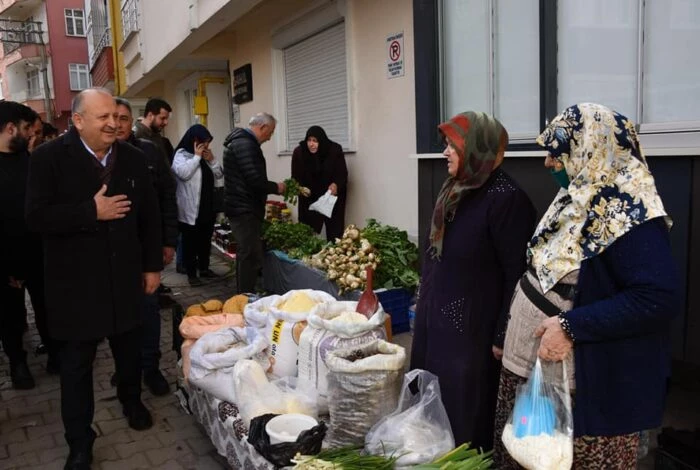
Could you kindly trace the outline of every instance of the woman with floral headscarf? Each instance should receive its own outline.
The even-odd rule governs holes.
[[[537,357],[545,361],[566,361],[573,393],[574,469],[635,469],[639,431],[660,426],[670,364],[669,331],[670,321],[679,308],[676,271],[671,254],[668,231],[670,223],[641,149],[633,123],[618,113],[598,104],[582,103],[571,107],[555,118],[538,138],[537,143],[549,152],[544,163],[562,187],[540,222],[528,246],[528,270],[519,283],[513,298],[505,344],[497,410],[495,457],[497,468],[521,468],[508,456],[499,439],[514,403],[517,386],[525,382]]]
[[[505,318],[515,285],[525,269],[525,247],[535,223],[535,210],[527,196],[501,168],[509,136],[499,121],[484,113],[465,112],[438,126],[447,146],[443,153],[447,157],[448,177],[440,192],[433,212],[428,251],[424,256],[410,367],[428,370],[439,377],[442,399],[449,417],[456,444],[471,442],[473,446],[489,449],[492,445],[494,415],[500,363],[494,358],[493,349],[502,347],[505,330]]]

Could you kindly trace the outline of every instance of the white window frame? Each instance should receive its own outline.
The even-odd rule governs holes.
[[[75,37],[86,37],[86,29],[87,23],[84,10],[76,8],[64,8],[64,16],[65,30],[66,36]],[[77,20],[82,20],[82,34],[78,34]],[[70,21],[73,27],[73,34],[69,33],[68,26]],[[76,12],[80,12],[80,16],[76,15]]]
[[[70,63],[69,66],[69,84],[71,91],[80,91],[89,88],[91,85],[90,69],[88,64]],[[86,85],[84,88],[80,88],[81,74],[84,74],[86,81]],[[72,78],[73,73],[77,74],[78,83],[74,85]]]
[[[136,33],[140,31],[139,23],[140,15],[138,0],[121,0],[121,6],[122,28],[124,43],[134,33]]]
[[[42,91],[41,86],[41,79],[40,74],[38,69],[33,68],[26,71],[27,87],[27,97],[31,98],[40,96]],[[36,83],[35,87],[32,86],[33,83]]]
[[[284,49],[325,30],[341,22],[345,22],[345,41],[347,86],[348,140],[347,148],[343,148],[346,155],[356,152],[356,137],[354,117],[354,103],[352,96],[353,71],[351,65],[350,59],[352,55],[351,41],[348,40],[351,29],[347,21],[346,0],[339,0],[335,2],[317,2],[273,29],[272,40],[272,68],[273,102],[274,114],[278,121],[273,138],[280,157],[291,155],[296,144],[292,145],[288,143],[287,127],[287,102],[284,57]]]

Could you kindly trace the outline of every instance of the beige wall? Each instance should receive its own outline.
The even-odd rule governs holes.
[[[350,109],[354,151],[346,155],[350,175],[349,198],[346,216],[348,222],[363,225],[367,218],[375,218],[385,223],[397,226],[416,236],[418,228],[417,189],[417,162],[408,156],[416,151],[415,136],[415,99],[413,57],[412,0],[348,0],[345,4]],[[252,63],[254,101],[240,106],[241,126],[245,125],[250,117],[261,110],[276,113],[274,95],[277,81],[272,78],[277,69],[273,64],[272,35],[305,9],[323,2],[307,0],[266,0],[198,49],[196,55],[224,51],[232,69]],[[386,74],[386,37],[404,31],[405,76],[388,80]],[[269,178],[277,182],[290,176],[291,156],[278,154],[284,143],[274,138],[262,146],[267,160]],[[165,96],[175,108],[174,113],[188,112],[178,109],[178,82],[166,79]],[[169,128],[169,135],[182,131],[182,121],[176,118]],[[208,119],[218,119],[212,112]]]

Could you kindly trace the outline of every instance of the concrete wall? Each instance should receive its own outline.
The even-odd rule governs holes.
[[[407,157],[415,151],[415,124],[412,16],[411,0],[353,0],[345,3],[345,11],[351,128],[354,143],[352,151],[346,155],[349,171],[349,197],[347,213],[347,223],[363,224],[370,217],[401,228],[416,236],[418,229],[417,192],[417,162]],[[275,65],[275,51],[272,44],[272,35],[306,9],[320,3],[307,0],[291,0],[283,2],[268,0],[259,4],[243,17],[199,48],[197,52],[226,51],[231,70],[251,62],[253,79],[254,101],[240,105],[241,126],[245,124],[251,116],[260,111],[277,112],[275,94],[280,83],[274,76],[281,71]],[[274,138],[262,146],[267,159],[269,178],[278,182],[290,176],[291,156],[281,153],[285,146],[281,139]],[[404,31],[405,76],[399,78],[387,79],[386,37]],[[171,98],[171,104],[180,102],[173,88],[177,85],[166,80],[166,96]],[[184,120],[177,118],[179,136],[185,130]],[[177,108],[176,114],[186,112]],[[217,119],[212,113],[209,120]],[[169,129],[169,136],[176,129]]]

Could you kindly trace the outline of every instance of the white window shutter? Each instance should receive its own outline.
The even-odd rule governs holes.
[[[287,150],[293,150],[304,137],[308,128],[313,125],[318,125],[324,128],[329,138],[345,148],[349,147],[349,131],[345,31],[345,24],[341,22],[284,50],[284,59],[287,109]]]

